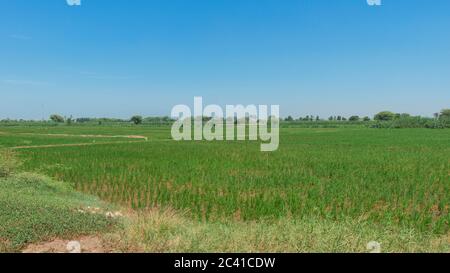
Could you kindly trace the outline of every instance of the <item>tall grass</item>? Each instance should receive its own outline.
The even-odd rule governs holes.
[[[381,244],[383,253],[396,252],[450,252],[449,237],[419,233],[417,230],[390,226],[377,227],[372,225],[363,219],[346,219],[339,222],[313,217],[302,220],[285,218],[273,221],[244,222],[240,221],[215,222],[201,223],[192,220],[181,213],[168,209],[160,210],[152,209],[133,212],[126,220],[123,228],[117,233],[105,235],[105,243],[118,251],[125,252],[171,252],[178,253],[189,252],[193,253],[206,252],[238,252],[259,253],[270,252],[287,253],[300,252],[368,252],[366,243],[375,240]]]
[[[0,178],[5,178],[13,174],[21,164],[20,162],[15,155],[15,153],[9,150],[0,150]]]

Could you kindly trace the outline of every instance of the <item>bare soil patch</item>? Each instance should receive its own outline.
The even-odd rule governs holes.
[[[37,136],[41,136],[60,137],[72,137],[91,138],[122,138],[137,139],[141,139],[148,140],[148,138],[144,136],[134,135],[94,135],[84,134],[80,135],[74,134],[50,134],[30,133],[21,133],[21,135]]]
[[[45,145],[27,146],[23,146],[11,147],[11,149],[16,150],[26,149],[45,148],[65,147],[79,147],[88,146],[101,145],[118,144],[137,143],[139,142],[137,141],[116,141],[112,142],[108,142],[88,143],[84,143],[64,144],[59,144]]]
[[[68,253],[67,249],[67,245],[71,240],[65,240],[57,239],[52,241],[34,244],[28,245],[21,253]],[[80,242],[81,246],[81,253],[107,253],[112,251],[106,248],[100,238],[96,236],[83,236],[74,241]]]

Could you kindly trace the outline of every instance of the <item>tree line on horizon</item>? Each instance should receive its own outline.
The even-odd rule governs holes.
[[[349,118],[340,115],[336,116],[331,116],[326,120],[331,121],[353,121],[351,122],[365,121],[367,122],[372,120],[377,121],[390,121],[398,119],[417,118],[421,118],[426,119],[426,117],[417,116],[413,116],[407,113],[396,113],[389,111],[383,111],[376,114],[373,119],[368,116],[361,117],[357,115],[350,116]],[[318,116],[308,115],[304,117],[300,117],[297,119],[295,119],[291,116],[289,116],[283,120],[286,122],[305,121],[326,121]],[[435,113],[433,116],[434,119],[450,119],[450,109],[444,109],[439,113]]]
[[[295,119],[291,116],[287,117],[284,122],[293,124],[298,123],[303,123],[307,122],[312,123],[325,123],[327,122],[335,124],[364,124],[372,128],[450,128],[450,109],[444,109],[440,112],[435,114],[431,117],[413,116],[407,113],[396,113],[389,111],[383,111],[378,113],[372,118],[367,116],[361,117],[355,115],[348,118],[341,116],[331,116],[326,120],[322,119],[318,116],[311,115]]]
[[[450,109],[442,109],[439,113],[435,113],[432,118],[430,117],[413,116],[407,113],[396,113],[389,111],[383,111],[378,113],[372,118],[366,116],[362,117],[355,115],[349,117],[339,116],[331,116],[326,119],[313,115],[309,115],[295,119],[291,115],[281,120],[284,123],[291,124],[300,123],[331,123],[335,124],[342,123],[368,123],[370,127],[381,128],[419,128],[423,127],[428,128],[450,128]],[[108,118],[80,118],[66,117],[59,114],[52,114],[47,122],[55,124],[92,124],[101,125],[105,124],[128,123],[136,125],[146,124],[161,125],[167,125],[175,120],[168,116],[158,117],[160,116],[148,117],[143,117],[139,115],[133,115],[130,119]],[[26,122],[31,123],[42,122],[44,121],[11,120],[8,119],[0,121],[2,123],[21,123]],[[207,122],[213,118],[210,117],[202,117],[203,121]]]

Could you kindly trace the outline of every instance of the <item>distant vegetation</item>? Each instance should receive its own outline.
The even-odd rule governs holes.
[[[136,125],[142,124],[143,120],[142,116],[134,116],[129,120],[132,122]]]
[[[352,116],[348,118],[341,116],[331,116],[326,121],[317,116],[312,115],[295,119],[291,116],[283,120],[283,124],[288,127],[292,127],[293,124],[302,127],[332,128],[336,127],[359,126],[373,128],[431,128],[435,129],[442,128],[450,128],[450,109],[445,109],[431,117],[412,116],[406,113],[396,113],[388,111],[383,111],[374,115],[373,120],[369,117]]]
[[[27,120],[19,119],[21,120],[6,119],[0,120],[0,126],[16,126],[20,125],[31,126],[43,126],[41,125],[50,126],[72,125],[83,126],[96,126],[100,125],[107,126],[115,126],[113,125],[122,126],[140,125],[155,126],[167,126],[172,124],[173,120],[168,117],[148,117],[144,118],[140,116],[134,116],[129,119],[107,118],[65,118],[60,115],[53,115],[47,120]]]
[[[60,115],[54,114],[50,116],[50,120],[56,123],[64,123],[65,119],[65,118]]]
[[[301,127],[324,128],[351,127],[357,126],[361,127],[378,128],[430,128],[434,129],[445,128],[450,128],[450,109],[444,109],[440,112],[435,114],[431,117],[413,116],[407,113],[396,113],[389,111],[383,111],[377,114],[372,118],[367,116],[363,117],[355,115],[348,117],[338,115],[329,117],[324,119],[316,115],[308,115],[304,117],[295,118],[290,116],[283,119],[281,125],[285,127]],[[6,119],[0,120],[0,125],[8,125],[12,126],[17,125],[43,125],[56,126],[64,124],[67,125],[120,125],[124,126],[131,125],[164,126],[170,126],[175,120],[167,116],[163,117],[143,117],[139,115],[135,115],[129,119],[105,118],[80,118],[64,117],[58,114],[53,114],[47,121],[25,120],[14,120]],[[212,118],[204,117],[205,122]]]

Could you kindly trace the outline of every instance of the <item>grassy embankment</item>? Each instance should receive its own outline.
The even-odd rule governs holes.
[[[110,230],[115,225],[115,220],[109,219],[103,214],[84,213],[80,211],[89,207],[107,210],[108,206],[95,197],[76,192],[71,186],[66,183],[58,182],[44,176],[30,173],[16,173],[17,162],[14,156],[9,152],[1,151],[0,157],[0,252],[18,252],[28,244],[59,238],[73,238],[80,235],[104,232]]]

